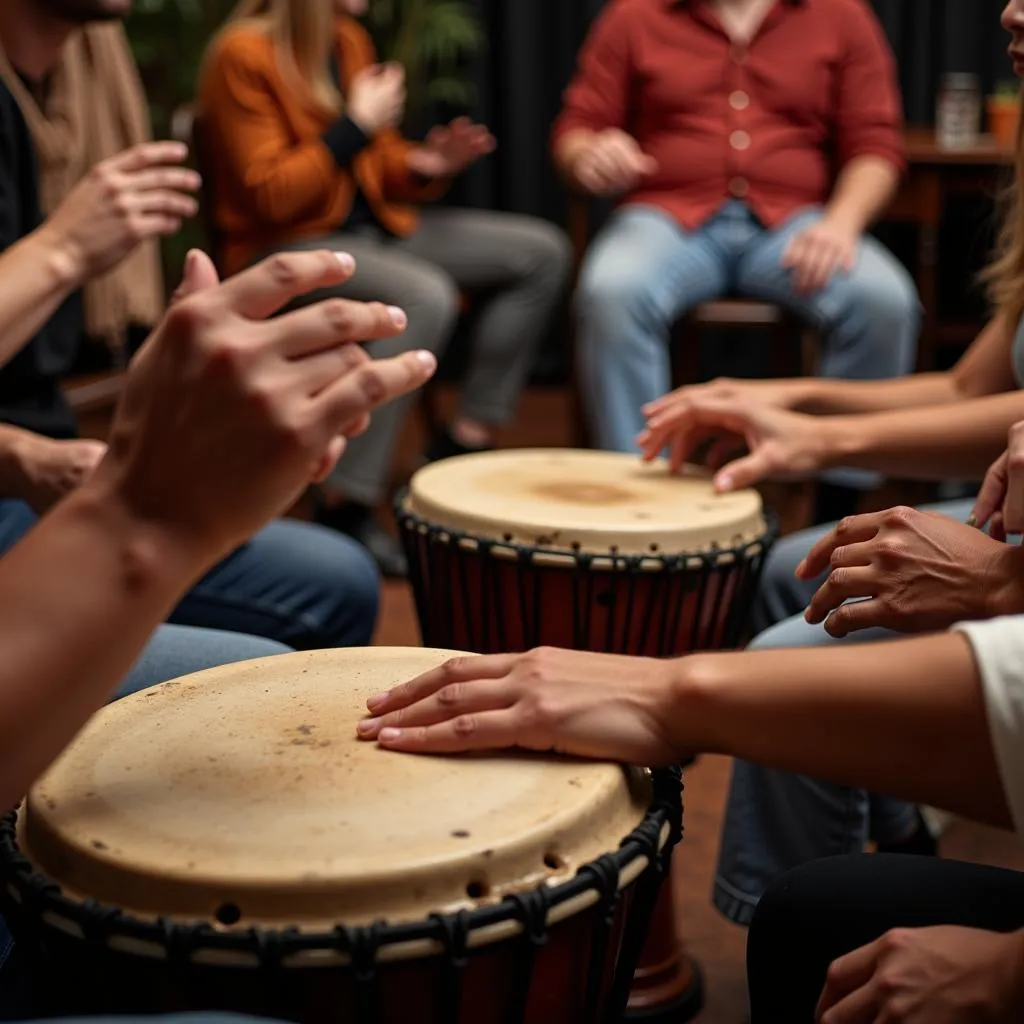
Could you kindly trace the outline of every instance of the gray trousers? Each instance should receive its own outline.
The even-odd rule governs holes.
[[[571,264],[571,249],[566,235],[547,221],[505,213],[450,209],[425,209],[418,230],[409,239],[395,239],[372,227],[301,241],[287,249],[329,248],[350,253],[358,263],[354,278],[329,293],[361,301],[379,301],[402,308],[409,318],[405,334],[365,346],[376,359],[415,349],[427,349],[440,356],[448,345],[459,314],[463,289],[473,295],[475,322],[468,371],[461,389],[460,414],[487,424],[502,425],[514,415],[516,403],[565,288]],[[408,396],[377,411],[368,432],[351,442],[326,486],[351,500],[374,506],[383,498],[394,443],[413,396]]]

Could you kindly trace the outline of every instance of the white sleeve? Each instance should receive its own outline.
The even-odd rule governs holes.
[[[1024,835],[1024,616],[1011,616],[980,622],[960,623],[954,627],[969,639],[980,675],[993,747],[1009,809],[1017,832]]]

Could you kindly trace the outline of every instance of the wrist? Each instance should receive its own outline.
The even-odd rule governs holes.
[[[163,591],[182,592],[228,552],[223,546],[184,529],[159,516],[142,512],[123,487],[101,467],[62,503],[66,510],[88,525],[91,530],[109,538],[117,551],[127,580],[138,591]]]
[[[823,416],[818,419],[814,436],[814,456],[816,468],[820,470],[849,466],[858,467],[859,461],[870,447],[870,436],[862,417],[834,416]]]
[[[718,654],[695,654],[669,661],[664,714],[670,725],[670,735],[681,760],[698,753],[715,753],[724,751],[724,740],[717,732],[718,717],[716,711],[724,682],[725,656]]]
[[[31,433],[15,427],[3,426],[0,430],[0,497],[21,499],[25,499],[28,493],[29,469],[32,459],[32,450],[42,439]]]
[[[1018,545],[1008,545],[992,541],[996,548],[991,569],[979,590],[981,605],[975,618],[986,619],[1009,615],[1024,614],[1024,550]]]
[[[861,236],[867,227],[867,221],[861,212],[842,205],[825,207],[824,222],[835,230],[855,240]]]
[[[82,247],[47,220],[42,226],[23,241],[25,255],[31,254],[35,257],[34,263],[48,280],[53,288],[68,294],[83,286],[88,276],[87,259]]]

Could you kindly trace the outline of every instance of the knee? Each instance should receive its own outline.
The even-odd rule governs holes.
[[[871,273],[856,275],[852,278],[851,301],[864,311],[879,339],[888,345],[892,345],[893,335],[915,339],[920,318],[920,301],[913,281],[903,265],[891,258],[884,261],[884,267],[877,268]]]
[[[532,272],[553,292],[561,291],[572,269],[573,253],[571,243],[566,233],[547,221],[537,219],[529,225],[524,246],[528,253]]]
[[[453,330],[461,305],[461,294],[454,280],[446,273],[438,268],[427,266],[405,275],[405,292],[401,301],[409,320],[409,329],[406,334],[410,347],[424,347],[437,352],[446,344]]]
[[[651,281],[638,274],[627,253],[605,250],[588,256],[583,265],[573,302],[575,315],[579,322],[595,329],[582,331],[581,342],[585,345],[608,343],[619,345],[629,337],[628,326],[635,325],[652,327],[661,323],[656,297],[652,290]]]
[[[325,648],[367,646],[371,643],[379,612],[380,592],[380,576],[373,558],[363,547],[348,537],[325,530],[325,542],[318,550],[318,570],[325,608],[319,623],[316,646]]]

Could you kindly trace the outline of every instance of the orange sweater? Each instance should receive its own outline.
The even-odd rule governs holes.
[[[418,225],[414,204],[438,197],[444,184],[424,184],[409,172],[406,161],[412,145],[395,130],[380,130],[348,169],[340,169],[321,136],[333,119],[317,112],[309,99],[297,93],[280,69],[271,38],[253,26],[240,25],[221,33],[207,59],[198,89],[208,215],[217,234],[224,272],[233,274],[272,248],[303,238],[327,234],[341,227],[351,210],[357,183],[382,226],[400,236],[410,235]],[[337,45],[344,90],[359,70],[377,61],[370,35],[352,18],[337,19]]]

